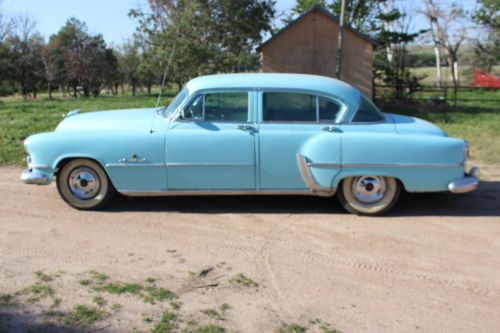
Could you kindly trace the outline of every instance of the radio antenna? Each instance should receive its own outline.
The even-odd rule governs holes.
[[[160,102],[161,96],[163,92],[166,79],[170,65],[173,55],[175,51],[176,43],[174,43],[172,50],[170,54],[169,59],[167,63],[163,77],[159,94],[157,100],[156,104],[156,108],[158,108]]]

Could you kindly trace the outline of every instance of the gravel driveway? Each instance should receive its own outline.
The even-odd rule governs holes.
[[[344,212],[336,201],[326,198],[304,197],[194,197],[130,199],[121,198],[108,210],[100,212],[81,212],[70,208],[59,198],[55,186],[41,187],[24,185],[18,179],[21,169],[0,168],[0,299],[0,330],[61,330],[146,331],[161,323],[164,312],[175,313],[174,331],[210,325],[240,332],[271,332],[300,326],[310,332],[321,332],[326,327],[344,332],[499,332],[500,321],[500,167],[491,167],[489,179],[475,193],[459,196],[448,194],[405,195],[390,216],[378,218],[357,217]],[[72,320],[78,303],[100,312],[101,316],[90,323]],[[148,283],[159,289],[171,291],[175,296],[148,302]],[[112,290],[107,283],[138,284],[139,292]],[[52,292],[38,294],[33,286],[51,287]]]

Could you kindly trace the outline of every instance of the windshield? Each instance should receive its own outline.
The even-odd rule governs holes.
[[[170,103],[166,108],[164,112],[164,117],[168,118],[179,106],[186,97],[187,97],[188,93],[188,89],[186,87],[182,89]]]

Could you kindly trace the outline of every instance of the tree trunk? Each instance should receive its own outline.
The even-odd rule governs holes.
[[[49,100],[52,99],[52,85],[50,81],[48,83],[48,96]]]

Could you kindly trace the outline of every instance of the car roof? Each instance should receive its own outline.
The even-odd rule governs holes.
[[[261,88],[264,89],[289,89],[309,91],[315,91],[327,95],[336,96],[355,107],[358,104],[360,96],[360,92],[352,86],[342,81],[328,77],[316,75],[283,73],[238,73],[236,74],[219,74],[203,76],[198,77],[191,80],[186,85],[190,94],[200,90],[213,89]]]

